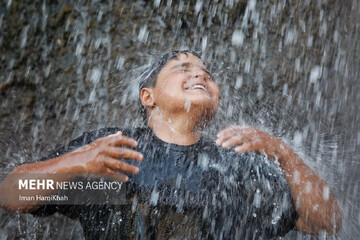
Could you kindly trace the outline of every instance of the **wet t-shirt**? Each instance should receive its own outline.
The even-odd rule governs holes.
[[[130,137],[138,141],[138,146],[134,150],[142,153],[144,157],[142,162],[122,160],[138,166],[140,170],[138,174],[129,175],[129,181],[125,184],[126,190],[126,200],[124,204],[108,205],[43,205],[32,214],[44,216],[58,212],[80,221],[86,239],[262,239],[267,239],[284,235],[294,228],[298,216],[296,212],[289,187],[280,169],[276,164],[261,156],[254,153],[239,153],[216,146],[212,141],[203,138],[195,144],[190,146],[183,146],[167,143],[155,136],[150,128],[136,128],[130,129],[107,128],[97,131],[85,133],[48,157],[49,159],[73,150],[97,139],[122,130],[124,136]]]

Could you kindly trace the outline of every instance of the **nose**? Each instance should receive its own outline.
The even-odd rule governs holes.
[[[208,73],[202,69],[198,68],[196,69],[194,69],[193,74],[195,75],[192,75],[196,78],[200,78],[204,80],[208,80],[210,77]]]

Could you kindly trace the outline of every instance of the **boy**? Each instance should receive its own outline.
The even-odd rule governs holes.
[[[211,141],[202,137],[203,130],[218,110],[219,90],[212,77],[197,54],[189,51],[175,51],[161,57],[142,77],[140,85],[140,97],[142,108],[148,127],[131,129],[107,128],[96,132],[87,132],[50,156],[44,161],[22,165],[14,169],[0,186],[1,196],[9,199],[16,198],[19,193],[15,191],[11,192],[5,186],[12,181],[10,176],[21,173],[82,173],[111,174],[117,180],[126,182],[126,203],[118,206],[100,205],[48,205],[35,209],[33,205],[17,205],[3,204],[4,208],[18,212],[31,212],[35,215],[49,215],[57,211],[80,221],[87,239],[216,239],[271,238],[283,235],[295,227],[300,230],[317,235],[321,230],[333,235],[341,227],[341,210],[330,188],[285,144],[280,140],[255,128],[239,126],[232,126],[225,129],[217,135],[216,145]],[[279,171],[276,165],[258,154],[266,155],[273,160],[277,159],[283,172]]]

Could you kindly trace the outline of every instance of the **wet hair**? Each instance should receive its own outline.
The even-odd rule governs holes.
[[[156,61],[151,64],[151,66],[144,71],[140,78],[139,87],[139,95],[140,97],[141,90],[144,88],[152,88],[156,86],[157,80],[158,75],[162,69],[169,61],[174,59],[178,59],[179,55],[184,53],[187,57],[188,53],[197,57],[201,60],[201,57],[196,52],[188,50],[177,50],[169,53],[167,53],[159,57]],[[147,120],[147,111],[145,107],[140,103],[141,109],[140,109],[144,122],[148,121]]]

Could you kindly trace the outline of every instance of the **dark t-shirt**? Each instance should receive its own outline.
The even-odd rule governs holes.
[[[97,131],[85,133],[47,158],[53,158],[89,143],[100,137],[106,136],[122,130],[124,135],[137,140],[139,144],[135,149],[143,154],[144,158],[141,162],[124,160],[138,166],[140,170],[139,174],[129,176],[129,180],[126,184],[126,203],[117,205],[44,205],[32,213],[36,215],[45,216],[58,212],[74,219],[78,219],[82,225],[86,239],[262,239],[266,239],[284,235],[294,228],[298,216],[296,212],[289,187],[280,169],[276,164],[261,156],[253,153],[236,153],[232,150],[227,150],[216,146],[213,142],[203,138],[195,144],[190,146],[183,146],[167,143],[157,138],[149,128],[120,129],[116,128],[108,128]]]

